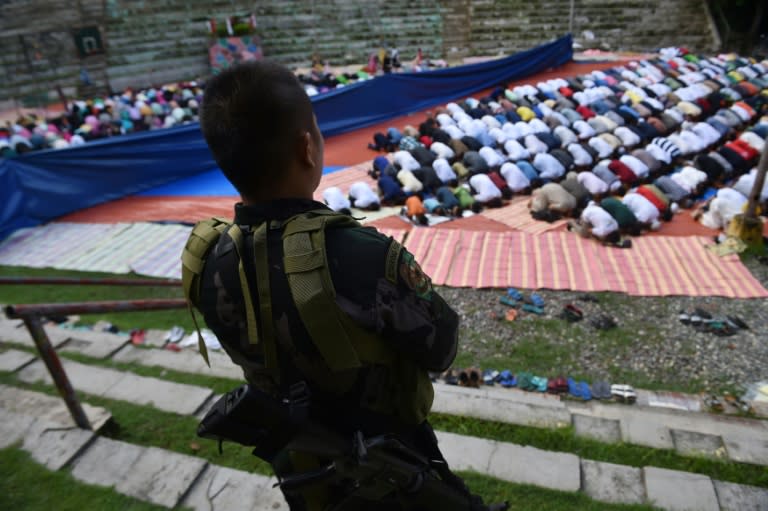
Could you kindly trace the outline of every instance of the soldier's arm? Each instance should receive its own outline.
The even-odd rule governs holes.
[[[336,233],[328,230],[329,259],[332,276],[337,293],[337,304],[360,325],[375,332],[401,352],[411,357],[426,370],[441,371],[449,367],[456,355],[459,317],[434,289],[430,279],[423,272],[411,254],[394,241],[370,229],[355,229],[353,233]],[[333,250],[334,246],[343,246],[344,250]]]

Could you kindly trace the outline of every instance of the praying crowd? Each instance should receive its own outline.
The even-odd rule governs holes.
[[[71,101],[66,112],[49,118],[43,118],[33,115],[22,116],[15,122],[0,126],[0,158],[7,158],[35,150],[48,149],[60,149],[80,145],[90,141],[136,132],[166,128],[198,120],[198,111],[203,92],[202,84],[195,82],[184,82],[135,91],[129,89],[109,97]]]
[[[390,157],[377,156],[370,173],[378,182],[377,192],[361,181],[356,188],[366,186],[365,201],[369,208],[381,205],[403,205],[406,217],[426,225],[428,214],[458,216],[464,211],[500,206],[515,195],[530,195],[529,208],[533,218],[548,221],[570,217],[569,229],[611,243],[619,243],[623,233],[635,235],[647,229],[657,229],[680,209],[700,205],[694,216],[711,228],[722,228],[743,209],[755,179],[757,162],[768,134],[768,62],[754,62],[734,55],[700,58],[680,48],[676,53],[571,78],[513,87],[499,87],[481,99],[470,98],[435,110],[417,127],[389,128],[386,133],[376,133],[369,149],[391,153]],[[329,191],[336,200],[327,201],[332,208],[356,206],[338,190]],[[764,206],[768,198],[768,183],[759,197]]]

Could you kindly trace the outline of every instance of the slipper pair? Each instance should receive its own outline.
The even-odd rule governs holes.
[[[574,305],[569,303],[563,309],[559,316],[560,318],[572,323],[577,322],[583,319],[583,311]]]
[[[617,325],[616,321],[611,317],[605,314],[601,314],[590,321],[590,324],[595,328],[599,330],[606,330],[611,329],[616,327]]]
[[[548,385],[548,379],[545,377],[533,376],[531,379],[531,385],[533,386],[533,390],[540,392],[546,392]]]
[[[503,370],[498,376],[497,380],[502,387],[508,388],[516,386],[518,383],[518,379],[508,370]]]
[[[530,391],[534,391],[536,387],[531,380],[535,377],[532,373],[528,372],[519,372],[517,376],[518,383],[518,387],[523,390]]]
[[[593,384],[591,389],[593,398],[600,400],[609,400],[612,398],[611,385],[606,381],[602,380],[594,383]]]
[[[571,378],[567,378],[568,393],[575,398],[579,398],[585,401],[588,401],[592,399],[592,395],[590,387],[585,381],[577,382]]]
[[[637,396],[636,391],[630,385],[622,384],[615,384],[610,387],[612,396],[620,402],[631,403],[635,403]]]
[[[531,293],[530,297],[524,300],[526,303],[532,305],[536,307],[542,308],[544,305],[544,299],[538,294],[534,292],[535,293]]]
[[[553,394],[562,394],[567,393],[569,389],[568,384],[565,378],[561,376],[556,378],[549,381],[547,385],[547,392]]]
[[[543,315],[544,313],[544,309],[539,306],[534,306],[536,305],[526,303],[521,308],[523,311],[539,315]]]
[[[486,385],[493,385],[497,380],[500,374],[499,371],[487,369],[483,371],[483,383]]]
[[[468,368],[470,369],[461,370],[458,375],[458,382],[459,386],[469,387],[474,388],[479,388],[481,379],[480,373],[479,369],[475,368]]]

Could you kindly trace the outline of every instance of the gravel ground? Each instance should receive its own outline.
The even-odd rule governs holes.
[[[584,300],[584,293],[565,291],[538,291],[545,301],[545,314],[540,316],[522,312],[513,323],[503,320],[507,307],[498,302],[506,290],[489,290],[441,288],[440,292],[461,317],[460,347],[455,367],[477,366],[497,369],[530,370],[549,377],[565,374],[592,380],[606,378],[612,381],[622,381],[643,388],[702,392],[742,391],[744,385],[761,380],[768,380],[768,299],[733,299],[718,297],[637,297],[614,293],[595,293],[596,302]],[[679,321],[680,311],[692,312],[696,306],[716,316],[735,315],[743,319],[750,328],[729,336],[700,331]],[[571,324],[557,317],[567,303],[572,303],[584,311],[584,320]],[[745,263],[759,281],[768,288],[768,266],[752,258]],[[614,318],[618,326],[614,329],[599,331],[590,324],[590,320],[601,314],[608,314]]]

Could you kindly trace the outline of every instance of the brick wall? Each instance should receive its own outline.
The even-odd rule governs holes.
[[[207,54],[208,39],[202,19],[255,13],[265,55],[291,65],[307,66],[314,51],[336,64],[361,63],[382,44],[399,46],[403,59],[412,59],[418,47],[423,49],[426,55],[451,59],[479,55],[500,55],[526,49],[568,32],[570,0],[546,0],[538,2],[523,0],[386,0],[353,1],[349,0],[268,0],[257,2],[228,0],[4,0],[0,12],[0,70],[7,79],[0,81],[0,101],[12,99],[34,103],[35,95],[51,91],[59,84],[67,94],[88,94],[110,87],[116,89],[204,76],[208,73]],[[703,0],[574,0],[573,31],[578,42],[583,31],[592,30],[596,39],[585,44],[601,44],[612,49],[647,50],[678,44],[705,51],[714,49],[717,39]],[[71,29],[91,25],[99,26],[107,48],[106,55],[79,59],[73,41]],[[85,71],[93,84],[87,88],[81,79]]]

